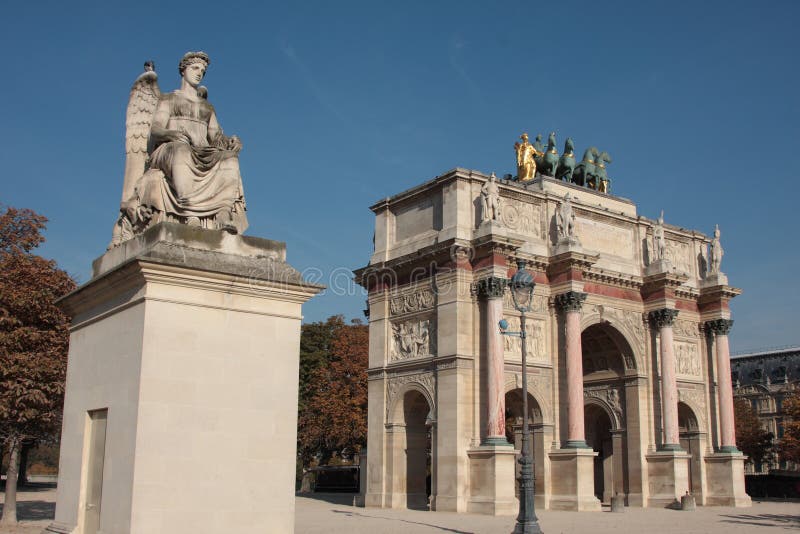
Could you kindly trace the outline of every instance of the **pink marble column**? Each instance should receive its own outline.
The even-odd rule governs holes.
[[[486,403],[487,409],[487,419],[486,436],[482,443],[489,445],[508,445],[505,433],[505,404],[504,381],[504,346],[498,323],[503,317],[503,293],[505,289],[505,280],[492,277],[479,281],[479,293],[486,298],[485,328],[487,337],[487,355],[486,359],[487,371]]]
[[[736,446],[733,397],[730,364],[730,355],[728,335],[734,321],[725,319],[718,319],[706,323],[707,327],[715,334],[718,392],[719,399],[720,447],[720,452],[740,452]]]
[[[678,417],[678,401],[673,336],[673,325],[679,311],[665,308],[651,312],[649,316],[658,330],[660,339],[661,370],[662,415],[664,431],[662,450],[681,450],[679,434]]]
[[[566,339],[566,368],[567,388],[568,438],[564,448],[588,448],[585,439],[583,381],[582,360],[581,331],[580,323],[582,305],[587,296],[585,293],[571,291],[556,296],[556,304],[565,313]]]

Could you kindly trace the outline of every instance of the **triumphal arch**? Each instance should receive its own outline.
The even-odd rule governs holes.
[[[744,491],[743,456],[735,447],[728,336],[732,324],[729,301],[739,293],[720,270],[722,254],[718,229],[710,236],[642,215],[633,202],[611,193],[605,169],[590,173],[589,164],[603,165],[605,153],[587,151],[582,162],[565,172],[555,163],[545,175],[518,159],[517,176],[504,179],[458,168],[371,206],[376,216],[374,251],[368,266],[356,271],[357,279],[367,290],[370,331],[368,439],[366,505],[513,515],[517,510],[516,470],[523,417],[528,417],[532,430],[536,507],[592,511],[619,494],[628,506],[668,506],[690,491],[698,504],[747,506],[751,501]],[[511,330],[520,330],[520,318],[505,287],[520,258],[536,277],[532,309],[526,316],[528,392],[522,392],[521,338],[502,335],[497,321],[505,317]],[[531,150],[542,167],[544,150]],[[528,414],[521,411],[524,394],[528,399]]]

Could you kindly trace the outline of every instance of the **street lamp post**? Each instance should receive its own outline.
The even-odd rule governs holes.
[[[520,312],[520,332],[507,332],[508,323],[504,319],[499,322],[502,335],[521,337],[522,369],[523,425],[522,448],[521,455],[518,461],[521,467],[519,480],[520,484],[520,506],[516,524],[512,534],[542,534],[535,512],[534,501],[534,480],[530,430],[528,418],[527,358],[526,335],[526,312],[530,311],[535,283],[532,276],[525,268],[525,261],[517,258],[517,271],[512,277],[509,284],[515,309]]]

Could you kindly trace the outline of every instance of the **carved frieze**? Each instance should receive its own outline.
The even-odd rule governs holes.
[[[676,374],[696,378],[702,377],[702,372],[697,344],[678,341],[674,342],[675,360],[675,368]]]
[[[699,337],[699,325],[698,323],[686,320],[676,320],[673,326],[673,330],[675,335],[687,338],[695,338]]]
[[[527,358],[537,361],[549,361],[549,357],[547,351],[545,321],[537,319],[526,318],[526,344]],[[504,350],[506,359],[520,360],[521,356],[521,338],[514,336],[503,336],[504,340]],[[520,317],[505,317],[508,322],[510,332],[516,332],[520,331]]]
[[[435,321],[432,317],[418,318],[392,323],[392,340],[390,354],[390,362],[407,359],[429,357],[436,354],[436,326]]]
[[[390,299],[390,311],[391,315],[397,315],[407,313],[418,312],[427,310],[433,308],[435,301],[434,293],[431,289],[426,287],[415,291],[395,296]]]
[[[504,197],[501,218],[502,223],[505,227],[523,235],[543,239],[543,235],[541,225],[541,210],[540,206],[526,202],[510,198]]]
[[[408,384],[415,383],[422,387],[427,393],[427,400],[433,404],[435,396],[434,376],[432,372],[423,372],[421,373],[407,374],[394,376],[390,376],[387,380],[386,417],[389,421],[389,411],[391,406],[400,400],[397,397],[400,390]],[[435,415],[435,406],[431,404],[431,412]]]

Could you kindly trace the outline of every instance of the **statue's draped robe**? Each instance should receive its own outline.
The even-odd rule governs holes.
[[[203,227],[216,228],[229,222],[241,233],[248,227],[237,151],[212,145],[208,138],[208,126],[214,111],[212,105],[205,100],[192,100],[176,92],[162,95],[162,106],[166,100],[171,115],[165,129],[181,131],[191,138],[191,146],[183,141],[167,141],[156,146],[150,155],[149,167],[137,184],[138,205],[150,207],[158,213],[157,218],[168,220],[197,217]],[[172,182],[173,170],[179,165],[185,165],[195,177],[189,190],[179,195]]]

